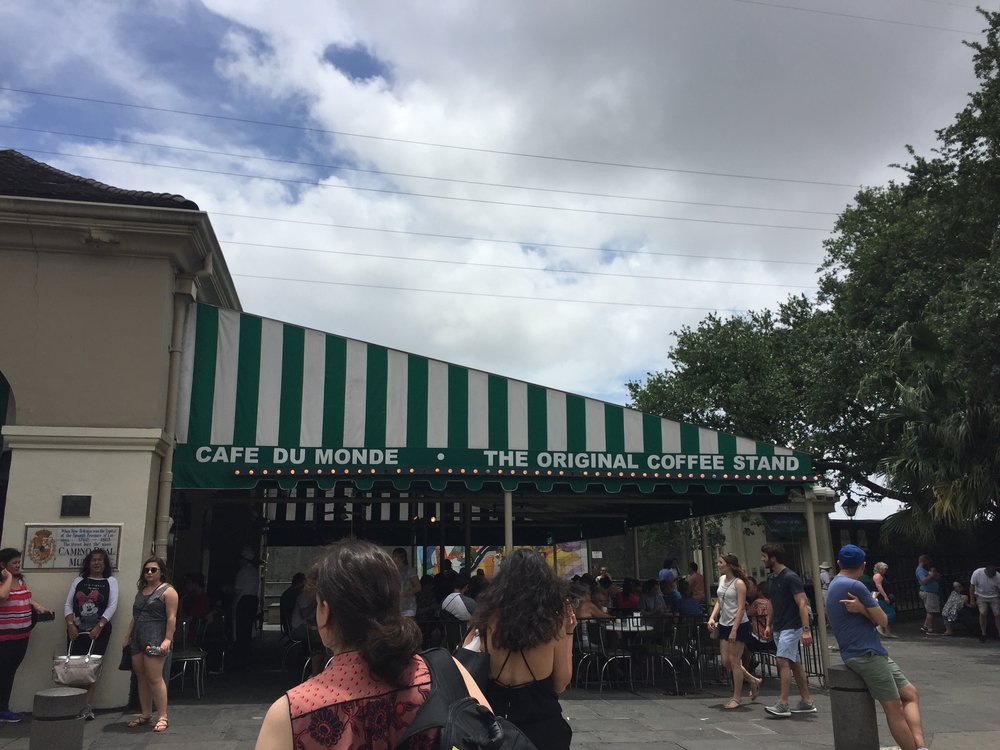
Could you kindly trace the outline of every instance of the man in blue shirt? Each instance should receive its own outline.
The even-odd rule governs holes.
[[[934,615],[941,613],[939,574],[936,568],[932,567],[930,557],[925,554],[918,557],[918,566],[915,570],[915,575],[919,585],[919,596],[925,608],[925,620],[921,630],[926,634],[933,634]]]
[[[827,616],[836,638],[844,664],[862,678],[873,698],[881,703],[891,734],[901,750],[926,750],[920,712],[918,692],[888,655],[877,634],[876,626],[884,628],[887,624],[887,617],[860,578],[865,569],[865,551],[849,543],[840,549],[837,561],[841,572],[831,581],[826,598]]]

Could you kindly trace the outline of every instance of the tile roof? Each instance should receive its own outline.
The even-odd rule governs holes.
[[[199,210],[197,204],[179,195],[122,189],[104,184],[95,180],[71,174],[30,158],[14,149],[0,150],[0,196],[26,197],[137,206]]]

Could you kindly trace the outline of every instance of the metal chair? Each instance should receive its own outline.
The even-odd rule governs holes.
[[[589,686],[589,677],[591,665],[596,662],[599,674],[607,658],[603,646],[603,635],[601,629],[602,620],[589,618],[584,618],[579,620],[574,633],[574,648],[577,658],[575,669],[575,685],[579,686],[581,675],[586,674],[585,687]]]
[[[170,657],[171,661],[169,682],[181,677],[181,690],[185,687],[188,667],[192,669],[197,699],[202,699],[205,693],[205,677],[207,670],[207,652],[200,647],[204,633],[204,621],[199,620],[196,626],[194,645],[188,645],[186,641],[188,623],[184,621],[178,624],[175,634],[175,641],[181,643],[180,647],[173,650]],[[179,671],[174,670],[179,666]]]
[[[692,676],[692,683],[695,683],[695,671],[692,666],[692,662],[686,653],[689,640],[689,623],[679,619],[664,617],[656,617],[649,620],[654,628],[653,636],[650,641],[650,652],[654,668],[653,673],[655,678],[655,665],[669,667],[673,678],[675,695],[680,693],[678,674],[685,666]]]

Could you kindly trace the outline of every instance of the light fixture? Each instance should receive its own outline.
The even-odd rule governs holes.
[[[855,517],[860,504],[849,495],[842,503],[842,508],[847,516],[852,519]]]

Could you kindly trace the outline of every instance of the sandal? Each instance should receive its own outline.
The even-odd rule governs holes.
[[[149,715],[145,716],[141,715],[137,715],[135,718],[128,722],[126,726],[129,728],[136,728],[150,722],[152,717]]]
[[[722,710],[736,710],[742,708],[742,703],[736,699],[732,699],[724,705]]]
[[[762,678],[756,678],[752,684],[749,691],[749,697],[751,701],[755,701],[759,694],[760,689],[763,681]]]
[[[153,733],[161,733],[166,731],[169,726],[169,719],[165,716],[160,716],[157,720],[153,728]]]

